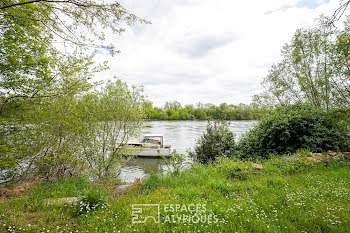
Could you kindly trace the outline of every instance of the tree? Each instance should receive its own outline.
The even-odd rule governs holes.
[[[30,176],[46,178],[58,178],[84,174],[93,175],[99,179],[114,178],[118,175],[118,170],[126,157],[126,147],[124,146],[130,137],[137,135],[142,125],[143,114],[142,107],[143,97],[141,88],[129,87],[119,80],[115,82],[109,82],[93,89],[87,87],[83,93],[81,89],[76,89],[68,95],[58,98],[52,99],[44,105],[30,110],[30,119],[22,124],[8,124],[6,129],[0,128],[0,133],[6,134],[6,140],[2,142],[1,148],[11,148],[4,151],[2,155],[7,159],[1,163],[8,161],[6,166],[9,176],[14,179]]]
[[[253,108],[258,109],[268,110],[273,109],[273,108],[278,101],[276,99],[272,94],[265,91],[264,93],[258,94],[253,95],[252,100],[252,104]]]
[[[70,84],[82,80],[73,78],[65,80],[65,85],[69,90],[69,94],[59,97],[41,100],[42,105],[22,105],[25,109],[25,115],[23,112],[21,121],[16,120],[12,121],[8,120],[2,123],[0,130],[6,136],[0,147],[9,148],[0,155],[15,161],[15,163],[7,167],[7,171],[11,173],[11,179],[24,178],[31,176],[44,178],[55,177],[60,177],[79,174],[84,170],[84,164],[82,158],[78,155],[80,150],[77,136],[81,131],[83,123],[82,119],[77,107],[77,97],[84,91],[88,91],[91,85],[80,83],[72,88]],[[67,89],[63,88],[64,92]]]
[[[165,110],[169,110],[169,109],[177,111],[181,108],[181,104],[177,101],[167,101],[165,104],[164,108]]]
[[[197,142],[193,152],[190,151],[189,155],[197,161],[201,163],[206,164],[213,162],[219,157],[233,157],[235,150],[235,145],[234,136],[233,132],[229,130],[227,123],[221,122],[216,121],[212,123],[208,120],[206,131]]]
[[[56,87],[62,86],[62,80],[68,76],[80,76],[85,79],[91,77],[91,74],[107,68],[106,64],[94,65],[92,61],[94,48],[107,50],[112,54],[118,53],[113,44],[106,44],[106,34],[110,32],[117,34],[123,33],[122,23],[131,24],[138,22],[148,23],[125,10],[118,2],[85,0],[35,0],[31,1],[21,0],[16,1],[1,1],[0,7],[0,115],[4,115],[5,111],[19,108],[22,102],[36,99],[67,95]]]
[[[166,107],[164,109],[153,107],[150,102],[146,101],[143,106],[146,115],[144,116],[148,119],[173,120],[195,120],[193,119],[202,120],[212,119],[221,120],[248,120],[259,119],[268,111],[257,104],[253,105],[239,104],[238,106],[234,105],[230,105],[223,103],[218,106],[211,104],[198,104],[196,109],[193,105],[187,105],[182,108],[180,104],[175,101],[166,103]],[[179,110],[174,110],[174,108],[177,109]]]
[[[82,117],[90,116],[84,122],[83,133],[79,135],[82,148],[82,156],[88,163],[89,170],[100,179],[112,179],[116,178],[122,163],[127,157],[128,148],[125,146],[131,137],[137,136],[143,124],[144,113],[142,109],[143,100],[142,89],[134,87],[129,88],[126,84],[119,80],[114,83],[110,82],[105,85],[102,90],[92,94],[92,96],[88,95],[84,96],[79,102],[81,106],[85,106]],[[85,103],[89,103],[87,106]]]
[[[135,15],[130,13],[117,1],[75,0],[12,0],[10,1],[2,1],[0,4],[0,18],[4,18],[8,17],[21,20],[23,23],[34,22],[44,28],[47,35],[54,35],[56,41],[66,42],[66,45],[71,44],[82,47],[86,47],[103,48],[107,49],[112,53],[117,52],[112,44],[105,44],[106,29],[114,33],[119,34],[125,30],[119,25],[124,22],[127,24],[132,24],[138,21],[145,23],[150,23],[147,21],[139,18]],[[0,24],[3,29],[7,27],[3,23]],[[44,42],[41,38],[33,36],[38,40]]]
[[[334,85],[336,92],[337,96],[336,100],[338,101],[337,106],[349,106],[350,92],[350,68],[349,64],[350,54],[350,16],[348,16],[344,23],[344,30],[340,31],[335,44],[335,51],[333,55],[334,65],[334,70],[335,76],[331,80]]]
[[[42,177],[59,177],[80,174],[86,170],[92,172],[99,177],[105,177],[116,174],[114,170],[121,156],[121,145],[116,140],[125,143],[124,139],[134,134],[139,126],[142,115],[140,102],[143,97],[140,90],[133,88],[129,89],[126,84],[119,81],[113,84],[109,83],[101,90],[93,89],[99,85],[89,81],[95,73],[107,68],[107,63],[96,64],[92,61],[97,49],[108,50],[113,56],[117,51],[112,44],[107,44],[105,35],[110,32],[117,35],[123,32],[122,24],[132,24],[136,22],[148,23],[125,10],[118,2],[85,0],[6,0],[0,2],[0,132],[1,138],[0,142],[1,166],[6,166],[7,175],[20,177],[30,175]]]
[[[142,106],[143,110],[145,114],[145,118],[148,119],[152,119],[157,118],[157,112],[153,107],[153,103],[150,101],[144,101],[143,105]]]
[[[349,106],[349,82],[344,69],[345,57],[339,51],[340,35],[348,32],[346,28],[342,33],[336,30],[337,29],[326,27],[323,22],[320,26],[309,29],[298,29],[294,35],[290,43],[285,45],[282,50],[282,60],[278,63],[272,66],[268,75],[263,82],[267,92],[272,94],[277,99],[280,104],[285,104],[294,103],[299,101],[312,103],[315,107],[323,107],[327,109],[333,107]]]

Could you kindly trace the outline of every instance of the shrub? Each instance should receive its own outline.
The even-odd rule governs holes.
[[[269,154],[281,155],[290,153],[294,153],[299,149],[305,149],[314,152],[320,152],[329,150],[342,151],[349,149],[349,133],[341,126],[339,121],[335,121],[331,113],[316,108],[308,104],[303,104],[300,103],[278,108],[268,116],[262,120],[252,129],[242,137],[237,147],[239,151],[237,155],[241,158],[269,158]]]
[[[227,123],[221,122],[216,121],[212,123],[209,121],[207,125],[206,131],[197,142],[193,152],[190,151],[189,154],[197,161],[203,164],[207,164],[216,160],[216,158],[220,156],[225,157],[230,157],[234,155],[235,149],[235,145],[234,136],[233,132],[229,130]]]
[[[178,175],[183,167],[187,164],[189,163],[184,161],[186,161],[186,158],[184,154],[180,154],[175,152],[172,152],[170,157],[168,158],[167,158],[162,155],[161,156],[163,159],[165,163],[170,170],[171,174],[176,175]]]
[[[86,213],[101,208],[105,208],[107,207],[107,203],[106,196],[105,194],[97,190],[92,189],[86,193],[86,195],[81,198],[80,199],[77,205],[75,210],[75,214],[80,215],[78,214]]]

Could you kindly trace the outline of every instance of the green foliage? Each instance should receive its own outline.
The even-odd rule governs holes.
[[[10,97],[19,96],[33,95],[34,91],[44,86],[48,87],[48,83],[52,76],[52,69],[55,62],[56,56],[50,57],[50,54],[54,54],[55,50],[50,44],[52,40],[51,36],[44,33],[44,27],[39,22],[34,20],[30,21],[23,20],[27,15],[22,12],[31,11],[33,15],[42,13],[40,9],[34,5],[27,5],[22,7],[22,11],[13,9],[9,9],[7,13],[0,12],[0,32],[1,36],[0,41],[0,56],[1,60],[0,65],[0,97],[3,101],[10,102],[9,93],[14,93]],[[5,110],[5,105],[1,101],[0,108],[0,116]],[[11,15],[15,10],[18,14],[16,18]]]
[[[205,166],[197,164],[190,169],[186,169],[178,175],[152,175],[145,179],[138,189],[130,191],[126,194],[111,198],[107,195],[94,195],[96,201],[100,198],[108,200],[108,207],[73,215],[71,206],[44,206],[34,211],[27,205],[27,195],[16,198],[1,200],[0,205],[0,232],[10,231],[39,232],[55,232],[59,231],[68,232],[94,232],[98,231],[105,232],[234,232],[299,232],[303,231],[312,232],[348,232],[350,219],[349,210],[350,162],[335,162],[327,165],[321,164],[314,164],[310,166],[300,161],[298,167],[293,164],[294,169],[285,170],[293,161],[286,158],[275,157],[270,160],[266,160],[262,162],[263,169],[259,172],[250,171],[245,180],[227,178],[227,174],[222,168],[230,168],[237,162],[227,159],[219,161],[217,166]],[[215,214],[219,222],[191,224],[182,221],[173,223],[164,222],[164,217],[173,214],[177,216],[189,215],[193,216],[194,213],[184,211],[170,212],[164,212],[164,204],[183,205],[187,206],[191,204],[205,205],[205,215]],[[132,204],[160,204],[161,223],[148,220],[145,224],[132,224]],[[61,185],[50,188],[50,184],[42,183],[43,189],[48,188],[50,193],[64,189]],[[85,188],[76,192],[77,196],[85,195],[89,192]],[[249,166],[250,162],[242,162],[239,167]],[[69,186],[69,181],[63,183]],[[148,213],[145,208],[143,213]]]
[[[182,108],[180,103],[176,101],[171,102],[167,102],[163,108],[153,107],[151,102],[147,101],[143,106],[144,112],[145,110],[146,119],[155,120],[206,120],[210,119],[217,120],[254,120],[259,119],[266,114],[267,110],[256,105],[247,105],[243,104],[235,105],[229,105],[224,103],[219,106],[211,105],[206,106],[206,107],[199,104],[196,108],[191,105],[187,105]]]
[[[73,212],[77,215],[88,213],[91,211],[97,210],[97,209],[101,208],[103,209],[107,207],[108,203],[106,198],[107,198],[106,194],[98,190],[92,189],[87,192],[84,196],[80,198],[77,204],[78,205],[73,206],[75,211]]]
[[[341,129],[341,131],[346,132],[350,132],[350,108],[333,108],[335,109],[331,109],[328,111],[332,121],[338,125]]]
[[[99,91],[97,84],[88,83],[95,73],[107,68],[106,62],[98,65],[91,61],[95,54],[91,52],[91,48],[107,50],[113,55],[117,51],[112,44],[106,44],[105,30],[118,35],[125,30],[119,26],[121,22],[131,25],[136,22],[149,23],[126,11],[118,2],[102,3],[98,1],[82,0],[84,1],[1,1],[0,6],[0,152],[0,176],[18,178],[33,176],[43,178],[72,176],[81,174],[86,171],[95,173],[98,177],[115,176],[115,169],[120,165],[121,151],[120,144],[112,140],[117,140],[121,143],[136,131],[141,120],[140,102],[141,96],[139,88],[129,88],[123,83],[108,84]],[[94,85],[97,90],[91,90]]]
[[[306,161],[305,158],[301,157],[296,154],[291,158],[286,157],[282,158],[274,157],[270,159],[269,163],[264,168],[267,172],[272,173],[278,173],[286,175],[291,175],[295,174],[309,170],[309,168],[313,166],[313,164]]]
[[[214,190],[216,190],[214,191],[220,193],[225,196],[226,196],[230,194],[231,190],[229,186],[228,185],[226,180],[220,180],[218,181],[217,181],[210,183],[210,188]]]
[[[0,120],[10,120],[12,119],[25,121],[27,118],[26,114],[28,110],[41,105],[45,105],[49,99],[53,99],[73,93],[79,88],[97,72],[106,69],[106,64],[96,65],[92,62],[93,55],[90,52],[86,54],[82,52],[84,50],[66,49],[63,54],[54,44],[54,31],[60,29],[56,28],[52,31],[48,27],[57,27],[55,20],[62,22],[58,19],[51,21],[47,18],[54,17],[49,9],[52,6],[42,3],[36,4],[26,4],[16,7],[1,9],[0,14],[0,48],[0,116],[5,118]]]
[[[179,154],[175,152],[172,152],[168,159],[167,157],[162,156],[162,159],[163,157],[165,163],[168,167],[172,173],[172,174],[177,175],[179,174],[182,168],[186,165],[185,160],[186,162],[186,156],[183,154]]]
[[[248,163],[238,160],[239,161],[234,161],[230,159],[224,158],[222,158],[218,160],[216,167],[219,172],[223,174],[228,178],[231,179],[235,179],[246,180],[249,173],[251,173],[253,169],[251,165]]]
[[[217,157],[232,157],[235,152],[235,145],[234,136],[233,132],[229,130],[227,123],[223,122],[217,122],[219,121],[212,122],[208,121],[206,131],[197,142],[193,152],[189,152],[190,156],[200,163],[207,164],[215,161]]]
[[[41,184],[35,189],[34,189],[30,195],[34,199],[59,198],[64,197],[69,197],[80,196],[87,192],[92,188],[92,182],[88,178],[84,177],[70,177],[64,179],[54,180],[50,180]]]
[[[147,190],[152,190],[159,186],[160,184],[160,179],[159,175],[155,174],[156,173],[151,173],[147,179],[145,179],[143,183],[143,187]]]
[[[143,100],[142,89],[134,87],[130,88],[124,83],[119,80],[115,82],[110,82],[95,89],[86,88],[59,98],[51,99],[43,106],[33,109],[27,113],[30,118],[27,122],[5,123],[1,130],[7,135],[6,140],[1,141],[5,148],[11,148],[10,150],[2,151],[5,157],[11,158],[16,162],[12,169],[15,178],[30,176],[46,178],[54,177],[59,178],[89,173],[100,179],[113,178],[117,177],[121,162],[125,161],[123,144],[132,136],[137,134],[142,124],[143,113],[141,107]]]
[[[181,104],[177,101],[169,101],[171,102],[166,102],[164,108],[166,110],[170,110],[168,109],[174,110],[176,111],[181,109]]]
[[[60,2],[42,0],[38,1],[20,1],[2,2],[0,6],[1,16],[9,16],[14,18],[26,15],[28,18],[22,18],[22,22],[33,21],[39,21],[36,23],[45,26],[47,31],[57,34],[61,39],[70,40],[70,42],[82,46],[91,41],[91,36],[95,36],[95,46],[100,45],[96,43],[103,41],[105,37],[102,30],[108,28],[113,32],[118,34],[124,31],[119,24],[123,22],[130,25],[138,21],[145,23],[147,22],[128,12],[122,5],[115,1],[103,3],[97,1],[87,0],[77,1],[73,0],[68,2]],[[38,8],[42,11],[40,15],[30,15],[30,9],[34,8]],[[67,19],[62,22],[58,16],[59,15]],[[107,47],[107,45],[101,45],[101,47]],[[92,35],[85,35],[88,33]]]
[[[85,96],[78,103],[79,108],[83,107],[81,118],[83,124],[81,134],[79,134],[79,142],[83,151],[82,156],[88,163],[89,170],[100,179],[114,179],[118,176],[121,163],[125,161],[126,155],[124,144],[133,136],[137,136],[142,125],[144,115],[142,111],[143,96],[141,88],[133,87],[129,88],[127,84],[118,80],[119,81],[107,83],[101,90]]]
[[[28,208],[32,211],[37,211],[45,207],[44,201],[50,199],[58,198],[75,197],[79,197],[83,195],[89,191],[92,187],[92,183],[87,178],[81,177],[70,177],[65,179],[53,180],[47,181],[42,183],[35,188],[33,190],[28,196],[25,202]]]
[[[16,168],[16,159],[9,155],[10,154],[12,149],[8,146],[4,146],[6,145],[6,139],[8,134],[9,136],[10,126],[6,131],[3,126],[0,125],[0,174],[0,183],[9,179],[13,175],[12,171],[15,166]]]
[[[346,151],[350,149],[349,131],[345,131],[339,121],[335,121],[333,116],[325,111],[314,107],[310,104],[297,104],[277,108],[273,113],[262,120],[252,129],[243,136],[238,143],[239,157],[243,159],[252,158],[269,158],[270,154],[281,155],[288,153],[294,153],[300,149],[306,149],[313,152],[320,152],[329,150],[340,151]]]
[[[349,43],[348,39],[350,30],[350,16],[345,19],[345,26],[343,30],[339,30],[334,27],[330,27],[325,18],[321,17],[318,21],[318,25],[309,29],[302,28],[297,30],[289,43],[285,44],[281,52],[282,60],[272,66],[269,73],[265,78],[263,82],[266,89],[264,94],[260,96],[260,100],[266,103],[271,102],[283,104],[291,104],[299,101],[303,102],[307,102],[317,107],[328,109],[336,107],[350,107],[350,96],[349,67],[346,65],[349,54]]]

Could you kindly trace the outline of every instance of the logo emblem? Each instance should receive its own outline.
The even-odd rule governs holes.
[[[149,218],[150,220],[156,222],[154,223],[159,223],[160,221],[160,205],[158,204],[132,204],[132,222],[133,224],[140,223],[146,223],[146,222]]]

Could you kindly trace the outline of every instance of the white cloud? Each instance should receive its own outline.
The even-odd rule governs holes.
[[[241,102],[249,103],[252,95],[260,91],[260,83],[272,64],[278,61],[283,44],[289,41],[297,28],[311,26],[316,18],[322,13],[331,15],[339,4],[338,0],[325,1],[315,0],[275,0],[265,1],[253,0],[249,1],[215,0],[123,0],[122,4],[133,13],[152,22],[151,25],[136,25],[126,29],[126,33],[120,37],[110,39],[116,41],[116,46],[123,52],[114,57],[98,54],[97,60],[109,60],[110,70],[99,73],[95,79],[105,79],[116,76],[131,84],[144,85],[147,98],[160,107],[167,100],[177,100],[184,104],[193,104],[197,102],[218,104],[224,102],[237,104]]]

